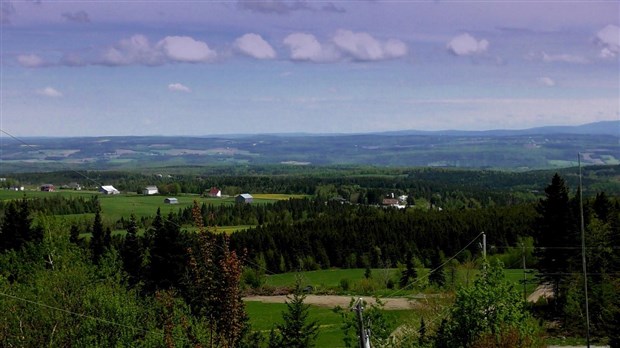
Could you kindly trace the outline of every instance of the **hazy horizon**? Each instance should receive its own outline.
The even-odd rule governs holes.
[[[407,130],[420,131],[522,129],[546,126],[570,126],[620,119],[620,35],[619,2],[383,2],[246,0],[215,2],[28,2],[2,1],[1,13],[1,90],[0,129],[16,136],[194,136],[299,133],[314,134],[352,134]]]

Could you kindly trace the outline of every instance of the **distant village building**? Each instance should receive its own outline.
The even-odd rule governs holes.
[[[81,185],[76,182],[74,182],[61,186],[61,189],[81,190],[82,189]]]
[[[399,204],[399,200],[394,198],[384,198],[382,201],[382,205],[387,206],[394,206]]]
[[[238,203],[247,203],[245,204],[251,203],[253,202],[253,198],[250,194],[246,193],[245,194],[241,194],[236,197],[235,201]]]
[[[107,195],[111,195],[120,194],[120,191],[119,191],[111,185],[103,185],[105,186],[101,186],[99,192]]]
[[[165,204],[177,204],[179,203],[177,198],[171,197],[167,197],[169,198],[165,198],[164,201]]]
[[[221,194],[221,190],[215,187],[212,187],[209,191],[208,196],[210,197],[214,197],[221,198],[222,192]]]
[[[405,204],[401,204],[401,202],[399,199],[395,198],[384,198],[382,201],[382,205],[385,207],[394,207],[399,209],[403,209],[407,206]]]
[[[143,194],[146,195],[154,195],[159,193],[157,186],[146,186],[143,190]]]
[[[25,190],[24,186],[13,186],[9,188],[11,189],[9,190],[14,191],[23,191]]]
[[[55,190],[55,186],[51,184],[45,184],[40,186],[40,191],[50,192],[54,192]]]

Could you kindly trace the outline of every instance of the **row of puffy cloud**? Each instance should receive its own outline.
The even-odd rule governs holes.
[[[66,54],[59,63],[52,64],[35,54],[18,55],[17,59],[19,64],[25,67],[40,67],[52,65],[80,66],[89,64],[113,66],[134,65],[156,66],[168,63],[202,63],[216,61],[222,54],[215,51],[205,42],[186,36],[168,36],[154,43],[150,42],[146,36],[138,34],[121,40],[113,46],[103,50],[94,58],[87,59],[75,54]],[[303,33],[293,33],[284,38],[282,43],[290,52],[290,59],[300,61],[323,62],[333,62],[345,60],[366,61],[375,61],[399,58],[405,56],[408,51],[406,44],[399,40],[389,39],[384,41],[377,39],[365,32],[354,32],[347,30],[339,30],[326,42],[320,42],[314,35]],[[236,39],[232,46],[235,51],[247,56],[261,60],[277,58],[277,53],[273,46],[258,34],[248,33]]]
[[[205,42],[186,36],[168,36],[153,44],[143,35],[133,35],[102,51],[94,58],[87,59],[75,54],[67,54],[57,63],[52,64],[35,54],[21,55],[17,57],[19,64],[25,67],[39,67],[52,65],[81,66],[91,64],[112,66],[135,65],[143,65],[154,66],[169,63],[202,63],[216,61],[222,54],[215,51]],[[311,34],[298,32],[290,34],[283,39],[282,45],[288,49],[290,60],[326,63],[346,60],[361,61],[380,61],[400,58],[407,55],[408,47],[403,41],[396,39],[380,40],[365,32],[355,32],[348,30],[339,30],[327,40],[321,41]],[[276,59],[278,55],[273,46],[258,34],[248,33],[236,39],[231,46],[235,51],[247,56],[261,60]],[[471,56],[485,54],[491,44],[485,39],[478,39],[467,33],[453,37],[447,44],[446,49],[455,56]],[[599,56],[603,58],[616,58],[620,53],[620,27],[613,25],[608,25],[597,33],[595,41],[601,48]],[[543,52],[529,56],[530,58],[550,62],[587,63],[586,58],[567,54],[549,54]]]

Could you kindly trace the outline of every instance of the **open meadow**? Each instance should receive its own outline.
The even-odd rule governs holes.
[[[95,191],[60,190],[52,192],[44,192],[39,190],[32,189],[23,191],[0,190],[0,201],[6,201],[23,198],[38,198],[49,197],[57,195],[65,197],[82,197],[86,199],[96,195],[100,202],[103,219],[110,221],[115,221],[121,218],[128,218],[132,213],[138,218],[143,217],[154,216],[157,209],[161,210],[162,215],[166,215],[170,212],[176,213],[181,209],[192,206],[195,200],[199,204],[204,203],[215,206],[226,204],[231,205],[235,204],[235,197],[226,197],[220,198],[206,197],[196,194],[182,194],[166,196],[164,195],[141,195],[134,193],[123,193],[116,195],[105,195]],[[267,204],[282,200],[308,197],[307,195],[293,194],[253,194],[254,199],[251,204]],[[168,204],[163,201],[168,197],[174,197],[178,199],[178,204]],[[226,233],[238,228],[230,228],[222,227]]]

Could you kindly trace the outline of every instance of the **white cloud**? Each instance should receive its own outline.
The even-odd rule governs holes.
[[[240,37],[235,40],[234,45],[239,51],[246,55],[253,57],[257,59],[273,59],[276,57],[276,53],[270,44],[263,39],[260,35],[252,33],[248,33]]]
[[[449,41],[447,45],[447,49],[452,53],[458,56],[463,56],[480,54],[486,52],[490,43],[486,39],[479,40],[467,33],[464,33],[453,38]]]
[[[217,56],[216,52],[210,49],[206,43],[194,39],[186,36],[168,36],[161,40],[153,46],[144,35],[137,34],[129,38],[121,40],[113,47],[104,52],[101,64],[114,66],[138,64],[151,66],[174,62],[197,63],[211,61]]]
[[[406,55],[408,51],[408,49],[405,43],[399,40],[395,39],[389,39],[384,45],[384,49],[386,53],[387,56],[396,58],[397,57],[401,57]]]
[[[43,89],[37,91],[38,94],[43,96],[56,98],[64,96],[63,95],[63,94],[57,90],[53,88],[48,86]]]
[[[171,61],[186,62],[193,63],[206,62],[214,59],[217,55],[215,51],[211,50],[205,42],[199,41],[187,36],[167,36],[156,44],[156,48],[161,50]]]
[[[141,64],[146,65],[158,65],[163,64],[163,57],[161,53],[153,48],[148,39],[143,35],[138,34],[126,39],[120,40],[114,47],[110,48],[104,53],[102,63],[105,65],[110,65],[114,66],[119,65]]]
[[[289,47],[291,53],[290,57],[294,60],[302,60],[316,62],[324,62],[336,60],[339,56],[335,52],[327,47],[324,47],[313,35],[304,33],[294,33],[289,35],[284,39],[283,43]]]
[[[346,58],[361,61],[375,61],[398,58],[407,54],[408,49],[405,43],[399,40],[391,39],[384,41],[380,41],[369,34],[364,32],[355,32],[348,30],[339,30],[332,36],[330,43],[322,43],[318,41],[314,35],[303,33],[294,33],[289,35],[284,39],[284,43],[290,50],[290,57],[294,60],[302,60],[316,62],[333,62]]]
[[[191,91],[192,90],[188,87],[180,83],[172,83],[168,85],[168,90],[170,91],[177,92],[181,92],[190,93]]]
[[[613,25],[608,25],[597,33],[596,38],[597,43],[603,47],[600,53],[600,57],[605,58],[613,58],[617,56],[620,52],[620,27]]]
[[[585,64],[590,62],[587,59],[579,55],[563,54],[550,55],[543,51],[542,56],[542,60],[547,63],[560,62],[576,64]]]
[[[556,82],[552,79],[549,77],[541,77],[537,79],[537,82],[543,86],[552,87],[556,85]]]
[[[401,57],[407,53],[407,46],[400,40],[391,39],[384,43],[376,39],[369,34],[364,32],[354,32],[347,30],[338,30],[332,39],[334,43],[339,50],[357,60],[373,61]]]
[[[37,55],[33,54],[28,54],[30,55],[20,55],[16,58],[18,62],[21,66],[31,68],[37,67],[41,67],[45,65],[45,63],[43,59]]]

